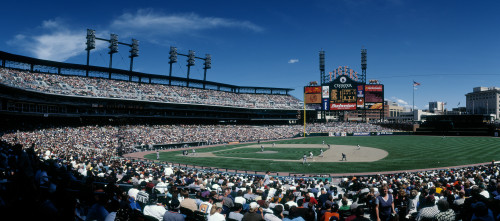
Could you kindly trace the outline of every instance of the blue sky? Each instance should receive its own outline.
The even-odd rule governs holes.
[[[302,100],[302,89],[309,81],[319,81],[318,51],[325,50],[327,72],[341,65],[349,67],[360,73],[360,49],[364,46],[368,52],[367,79],[379,79],[385,86],[385,99],[395,101],[404,106],[412,106],[412,80],[422,83],[415,92],[415,106],[426,110],[429,101],[447,101],[447,109],[465,105],[465,94],[478,86],[500,86],[500,74],[498,70],[500,45],[500,1],[424,0],[375,0],[251,1],[165,1],[160,0],[138,1],[33,1],[18,0],[3,2],[0,18],[3,22],[0,38],[0,50],[12,53],[45,59],[82,64],[86,64],[85,40],[86,28],[94,29],[98,37],[109,38],[110,33],[118,34],[120,42],[130,42],[134,38],[140,40],[140,56],[134,61],[134,70],[154,74],[168,74],[168,52],[170,46],[176,46],[182,54],[194,49],[197,56],[212,55],[212,69],[208,71],[207,80],[244,86],[261,86],[294,88],[292,95]],[[108,66],[107,43],[98,42],[97,50],[92,50],[90,64],[98,66]],[[120,46],[120,52],[113,57],[113,67],[124,69],[129,67],[128,48]],[[187,71],[185,57],[179,57],[179,63],[174,65],[173,76],[186,76]],[[203,79],[203,64],[199,59],[191,71],[191,78]]]

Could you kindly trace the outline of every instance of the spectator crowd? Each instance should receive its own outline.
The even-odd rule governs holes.
[[[100,151],[103,154],[116,155],[116,151],[119,147],[124,149],[125,152],[133,152],[137,146],[166,144],[173,144],[192,143],[196,142],[206,144],[222,144],[232,142],[246,142],[283,139],[292,138],[303,132],[303,126],[297,125],[256,126],[246,125],[127,125],[123,126],[90,126],[74,127],[52,128],[29,131],[18,131],[6,133],[0,138],[11,143],[18,143],[27,146],[34,144],[38,147],[50,152],[71,150],[81,153]],[[383,128],[379,126],[365,123],[357,123],[337,122],[339,123],[313,124],[307,126],[308,133],[317,132],[346,132],[350,133],[355,132],[383,132],[392,130]]]
[[[301,109],[300,101],[296,98],[289,95],[275,94],[258,94],[240,93],[176,86],[172,86],[161,84],[155,84],[131,82],[127,81],[75,76],[68,76],[52,74],[34,73],[12,69],[0,68],[0,82],[9,86],[46,93],[65,95],[107,98],[114,98],[173,103],[180,103],[199,104],[223,106],[231,106],[251,108],[288,109]]]
[[[32,219],[51,220],[151,220],[238,221],[256,220],[276,221],[281,220],[318,221],[347,220],[497,220],[500,216],[500,196],[499,169],[496,164],[452,169],[334,178],[273,177],[269,171],[261,175],[220,173],[216,171],[174,167],[164,164],[128,160],[119,158],[108,158],[104,152],[88,152],[84,154],[73,150],[64,153],[65,155],[49,154],[34,143],[28,146],[0,141],[0,211],[5,219],[26,220]]]

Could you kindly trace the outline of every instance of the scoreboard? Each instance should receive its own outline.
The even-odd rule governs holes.
[[[304,87],[304,100],[305,104],[318,110],[383,110],[384,94],[384,85],[380,84],[366,84],[355,81],[347,75],[340,75],[334,80],[321,86],[308,86]],[[321,108],[320,106],[316,104],[321,104]]]

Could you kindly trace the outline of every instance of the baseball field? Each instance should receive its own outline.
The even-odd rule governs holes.
[[[268,142],[239,144],[233,145],[222,145],[196,149],[196,153],[192,154],[192,148],[187,148],[189,154],[186,156],[182,155],[182,150],[160,152],[160,160],[170,163],[178,163],[223,169],[257,171],[289,172],[296,173],[318,174],[323,173],[330,174],[367,173],[391,171],[423,170],[437,168],[449,168],[472,164],[485,163],[500,159],[500,139],[492,137],[452,137],[430,136],[373,136],[361,137],[351,136],[353,137],[314,137]],[[144,158],[156,160],[156,154],[145,154]],[[304,153],[307,157],[305,164],[303,160]],[[342,152],[347,157],[342,161]]]

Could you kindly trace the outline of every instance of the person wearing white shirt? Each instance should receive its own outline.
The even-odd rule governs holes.
[[[222,205],[221,203],[217,203],[213,205],[211,209],[210,216],[209,216],[207,221],[224,221],[226,220],[225,216],[220,213],[222,210]]]
[[[163,217],[166,211],[166,210],[163,206],[153,203],[149,205],[147,205],[145,206],[143,212],[144,215],[152,216],[153,217],[160,221],[163,220]]]
[[[273,213],[267,213],[264,215],[264,219],[267,221],[281,221],[284,217],[282,213],[283,211],[283,206],[281,205],[276,205],[273,210]]]
[[[241,190],[236,194],[238,194],[234,201],[234,203],[238,203],[242,205],[246,204],[246,200],[243,196],[243,194]]]

